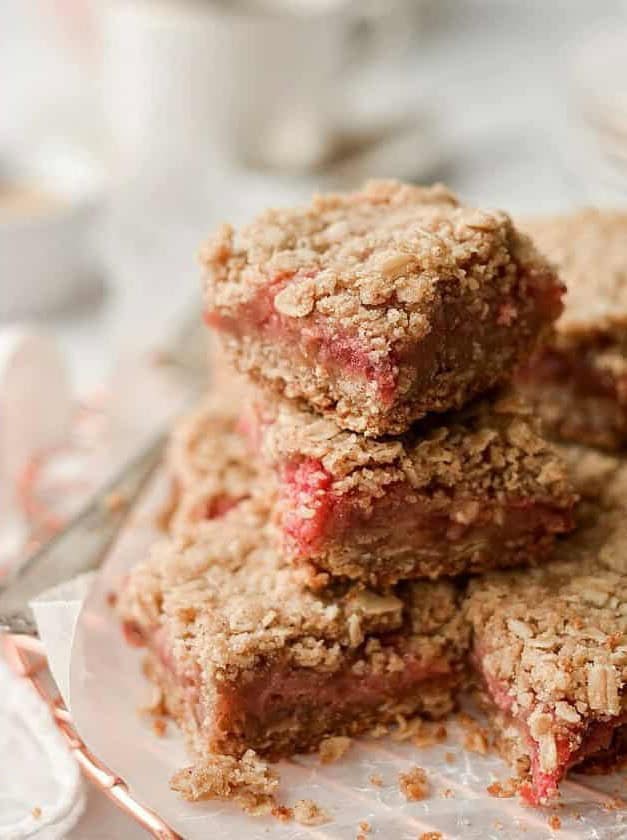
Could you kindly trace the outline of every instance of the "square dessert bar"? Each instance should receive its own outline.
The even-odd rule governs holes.
[[[540,249],[556,263],[567,286],[565,311],[557,323],[554,337],[520,372],[520,386],[537,407],[547,426],[556,436],[581,443],[611,449],[623,448],[627,440],[627,213],[586,210],[570,216],[526,222],[523,226]]]
[[[224,346],[240,369],[271,390],[300,401],[315,411],[332,415],[340,426],[372,436],[401,433],[425,413],[460,407],[472,397],[509,378],[515,365],[525,358],[562,309],[562,287],[549,264],[536,252],[529,239],[516,231],[507,215],[462,207],[444,187],[413,187],[390,181],[374,181],[358,192],[315,197],[309,207],[267,211],[237,235],[226,225],[211,239],[204,252],[206,321],[222,333]]]
[[[523,572],[494,573],[471,583],[465,610],[473,630],[472,654],[475,666],[482,678],[483,690],[502,754],[527,778],[520,791],[530,804],[547,803],[558,795],[560,782],[572,766],[579,771],[609,771],[627,760],[627,577],[624,557],[627,533],[624,503],[612,509],[606,496],[593,516],[589,505],[579,531],[562,541],[557,562]]]
[[[286,403],[264,406],[258,411],[261,458],[271,466],[279,489],[275,515],[282,539],[281,548],[293,561],[311,569],[310,585],[325,585],[330,575],[358,579],[376,587],[412,577],[438,577],[544,560],[553,548],[556,535],[571,530],[576,499],[566,469],[552,447],[539,434],[536,422],[520,399],[504,395],[478,401],[460,412],[429,418],[399,438],[375,440],[339,429],[332,420],[299,410]]]
[[[240,393],[225,392],[205,399],[194,410],[177,421],[171,433],[167,450],[165,468],[170,484],[170,496],[165,509],[164,524],[170,533],[180,536],[195,532],[205,522],[221,516],[251,494],[251,488],[257,477],[256,460],[250,457],[246,440],[240,432]]]
[[[468,635],[456,589],[448,583],[410,583],[381,595],[360,587],[341,587],[319,596],[306,589],[296,569],[281,560],[268,536],[268,511],[255,501],[247,501],[208,526],[197,541],[169,541],[156,548],[148,560],[137,567],[124,584],[117,603],[129,642],[148,646],[150,675],[162,690],[164,703],[186,734],[193,751],[200,756],[209,752],[241,756],[248,748],[270,758],[316,749],[325,736],[364,732],[377,724],[394,721],[396,715],[420,713],[435,719],[450,711],[461,679]]]

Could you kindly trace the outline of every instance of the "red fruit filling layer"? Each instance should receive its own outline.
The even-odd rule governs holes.
[[[568,726],[562,720],[556,728],[556,768],[548,773],[541,768],[539,744],[530,734],[528,722],[536,707],[521,710],[515,715],[511,712],[514,701],[507,684],[492,677],[481,668],[481,654],[476,651],[473,658],[481,674],[491,700],[497,708],[507,716],[518,729],[529,753],[531,780],[521,786],[520,793],[523,800],[530,805],[546,804],[558,796],[560,783],[569,769],[579,765],[583,771],[588,763],[592,769],[610,771],[627,759],[627,744],[621,747],[624,727],[627,723],[627,712],[608,720],[596,720]],[[610,761],[608,753],[615,745]],[[602,761],[594,762],[596,755]],[[614,745],[614,738],[619,736]]]
[[[403,668],[393,672],[377,672],[353,673],[350,660],[340,672],[329,674],[312,669],[276,664],[263,671],[248,684],[241,686],[232,685],[222,691],[215,711],[216,723],[212,731],[207,732],[210,739],[219,736],[221,719],[226,723],[225,729],[233,731],[233,721],[241,721],[242,729],[261,733],[266,729],[291,719],[324,713],[324,720],[332,719],[335,726],[341,729],[343,723],[349,724],[363,714],[389,702],[400,703],[414,698],[419,707],[421,687],[427,687],[431,695],[438,688],[453,687],[457,681],[449,663],[444,660],[425,662],[410,653],[403,653],[402,647],[393,646],[403,661]]]
[[[360,528],[381,533],[385,542],[405,542],[410,550],[428,547],[430,552],[448,553],[448,544],[464,542],[485,544],[490,551],[497,551],[521,538],[534,542],[547,535],[569,532],[573,526],[572,511],[527,499],[509,499],[506,505],[496,505],[473,498],[452,500],[450,512],[445,514],[430,512],[428,496],[423,503],[415,501],[416,491],[407,483],[398,483],[386,487],[384,495],[378,499],[367,499],[366,514],[356,493],[337,495],[333,489],[333,477],[316,459],[303,459],[285,465],[282,472],[283,530],[294,542],[301,557],[310,558],[324,547],[326,542],[342,539],[346,533],[350,540]],[[470,509],[473,515],[465,522],[455,513]]]
[[[330,373],[376,383],[379,399],[386,405],[392,404],[396,391],[398,367],[398,360],[392,352],[385,357],[374,359],[368,348],[358,336],[337,328],[330,330],[325,317],[315,313],[297,320],[285,317],[274,308],[274,299],[293,277],[313,277],[313,272],[300,272],[296,274],[283,273],[274,278],[264,287],[259,290],[252,300],[239,308],[238,318],[224,317],[215,312],[205,313],[205,320],[208,325],[216,329],[240,336],[253,332],[273,343],[289,344],[304,363],[309,365],[320,364]]]
[[[591,396],[606,397],[627,408],[627,375],[619,375],[607,369],[600,369],[596,363],[599,354],[612,347],[611,343],[606,347],[598,345],[585,349],[580,349],[567,352],[554,348],[543,350],[531,363],[520,370],[519,377],[523,384],[558,385],[564,386],[568,384],[574,387],[577,393],[583,396]]]

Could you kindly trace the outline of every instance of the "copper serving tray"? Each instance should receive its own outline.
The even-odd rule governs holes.
[[[76,731],[70,714],[49,675],[44,648],[40,640],[30,636],[14,634],[4,634],[2,639],[5,656],[10,667],[17,676],[30,682],[49,709],[55,724],[60,731],[87,779],[104,793],[114,804],[153,836],[162,840],[183,840],[182,836],[169,827],[164,820],[133,797],[125,781],[101,762],[88,748]]]

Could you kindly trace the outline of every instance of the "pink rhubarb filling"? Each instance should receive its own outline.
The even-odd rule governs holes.
[[[627,712],[609,720],[596,720],[568,726],[562,721],[559,725],[559,734],[555,734],[556,754],[556,768],[550,772],[543,770],[541,765],[539,744],[530,734],[528,721],[536,707],[520,710],[515,715],[512,711],[514,700],[506,683],[498,680],[485,672],[481,667],[481,654],[475,650],[474,659],[478,666],[491,699],[495,706],[507,715],[519,730],[529,752],[531,776],[531,782],[521,786],[520,793],[524,801],[531,805],[545,804],[558,796],[559,784],[565,776],[568,770],[610,747],[614,734],[627,723]]]
[[[399,483],[387,487],[382,498],[369,500],[367,516],[363,512],[355,494],[338,494],[333,490],[334,478],[317,459],[304,458],[284,464],[282,471],[282,495],[283,503],[282,526],[285,533],[295,544],[300,555],[307,559],[322,549],[327,541],[339,540],[359,527],[385,530],[393,525],[395,535],[416,547],[441,545],[443,553],[447,551],[447,543],[465,541],[493,543],[495,550],[519,537],[529,536],[530,541],[548,534],[564,533],[572,528],[572,511],[529,499],[510,499],[506,505],[495,505],[482,500],[475,516],[465,524],[455,516],[455,509],[461,510],[477,500],[467,499],[453,500],[450,514],[433,513],[417,502],[410,503],[405,500],[416,495],[409,484]]]
[[[240,336],[253,332],[270,342],[288,345],[308,364],[321,364],[330,374],[376,383],[378,396],[384,405],[391,405],[396,394],[398,367],[398,360],[392,352],[386,356],[374,358],[367,345],[356,335],[338,328],[330,329],[326,318],[315,313],[297,320],[285,317],[274,308],[274,299],[294,277],[312,277],[316,272],[304,271],[296,274],[283,273],[275,277],[257,292],[253,299],[240,307],[237,318],[225,317],[215,312],[207,312],[204,319],[208,325],[216,329]]]

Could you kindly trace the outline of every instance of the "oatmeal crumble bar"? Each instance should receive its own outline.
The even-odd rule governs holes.
[[[545,804],[558,795],[559,784],[571,766],[583,771],[609,769],[627,759],[627,576],[599,567],[598,548],[603,539],[598,532],[592,536],[585,532],[568,537],[561,549],[563,560],[545,567],[521,572],[495,573],[472,582],[465,610],[473,628],[473,659],[482,677],[499,749],[521,774],[530,777],[520,787],[521,795],[531,804]]]
[[[375,587],[414,577],[436,577],[542,560],[551,552],[557,534],[571,530],[576,497],[564,467],[551,446],[544,441],[528,408],[518,398],[502,396],[480,400],[461,412],[427,419],[400,438],[378,440],[342,430],[330,419],[299,410],[286,402],[261,406],[257,412],[261,456],[274,472],[279,498],[275,514],[282,537],[281,548],[293,561],[312,571],[311,585],[325,585],[329,576],[360,579]]]
[[[240,756],[249,748],[268,758],[315,750],[327,736],[360,734],[380,722],[394,721],[399,714],[439,718],[449,711],[462,678],[467,636],[456,589],[448,583],[411,582],[383,594],[345,585],[318,596],[304,587],[297,569],[281,560],[272,546],[267,512],[258,500],[246,501],[204,530],[197,540],[165,541],[128,576],[116,604],[129,642],[148,646],[151,676],[161,686],[168,712],[179,722],[197,756],[215,753]]]
[[[230,226],[223,226],[204,249],[206,321],[222,334],[224,347],[241,371],[275,392],[301,401],[317,412],[331,414],[340,426],[372,436],[403,433],[413,421],[430,412],[460,407],[472,397],[507,379],[561,311],[562,287],[551,267],[504,213],[464,207],[443,186],[415,187],[392,181],[372,181],[358,192],[316,196],[309,207],[267,211],[236,235]]]
[[[192,535],[203,522],[218,518],[249,496],[257,475],[255,459],[250,457],[247,444],[239,424],[241,395],[227,391],[207,398],[191,412],[176,422],[170,436],[166,457],[166,469],[171,485],[170,498],[167,505],[166,529],[176,536]]]
[[[567,288],[564,313],[557,323],[554,337],[520,373],[521,386],[536,404],[547,426],[560,438],[610,449],[622,448],[627,441],[627,214],[589,209],[568,216],[533,220],[521,224],[542,252],[557,264]]]

